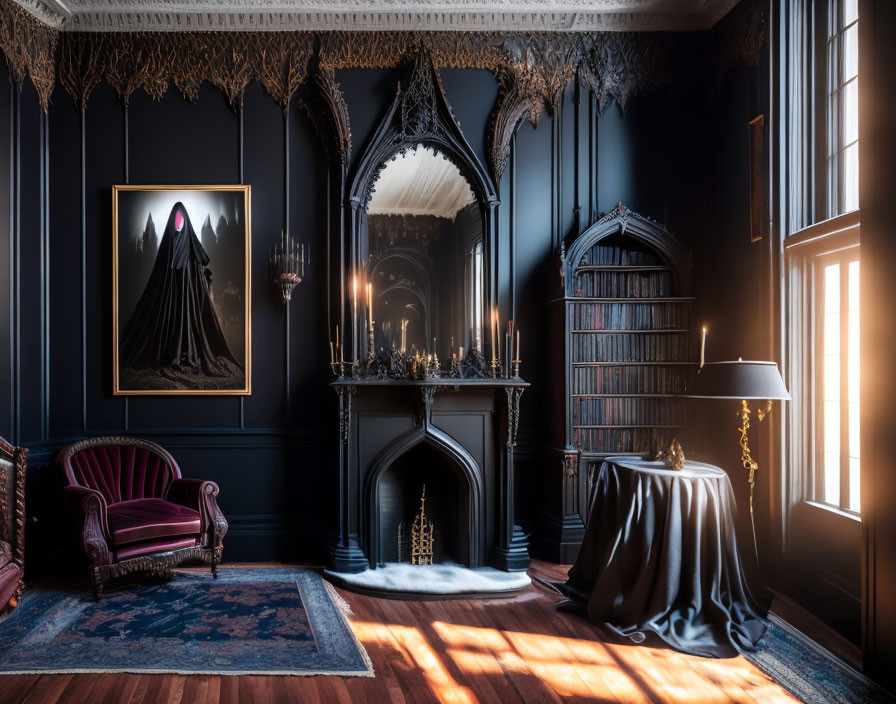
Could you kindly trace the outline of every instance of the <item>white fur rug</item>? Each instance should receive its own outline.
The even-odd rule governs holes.
[[[532,582],[526,572],[505,572],[491,567],[469,568],[451,563],[441,563],[433,565],[421,566],[404,563],[386,563],[385,566],[355,574],[325,570],[324,575],[350,586],[385,591],[440,595],[454,595],[508,592],[524,588]]]

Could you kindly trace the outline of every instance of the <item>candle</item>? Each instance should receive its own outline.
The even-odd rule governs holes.
[[[459,360],[461,360],[461,362],[464,358],[464,348],[462,345],[459,349]]]
[[[337,351],[342,348],[340,346],[339,327],[337,323],[336,328],[336,340],[335,344]]]
[[[335,359],[334,346],[333,341],[330,341],[331,364],[331,365],[335,365]]]
[[[492,363],[495,364],[496,360],[496,332],[498,324],[498,317],[497,306],[493,310],[491,330]]]
[[[372,287],[372,283],[367,283],[368,312],[370,322],[373,323],[373,306]]]
[[[707,330],[706,326],[702,326],[702,335],[700,357],[700,368],[704,367],[705,355],[705,347]]]
[[[515,358],[517,362],[521,362],[520,347],[520,333],[517,327],[516,334],[516,356]]]
[[[357,275],[353,279],[353,295],[352,300],[354,308],[357,308],[358,296],[358,284]]]

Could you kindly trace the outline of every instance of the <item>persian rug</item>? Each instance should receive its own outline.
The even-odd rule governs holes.
[[[0,674],[123,672],[232,675],[309,675],[374,676],[367,653],[355,637],[330,586],[314,571],[296,568],[223,568],[215,581],[208,571],[176,571],[173,579],[162,583],[114,585],[97,604],[87,582],[46,582],[29,585],[17,609],[0,620]]]
[[[754,652],[745,652],[743,655],[804,704],[882,704],[896,701],[885,691],[824,649],[800,635],[774,614],[769,614],[769,626]]]

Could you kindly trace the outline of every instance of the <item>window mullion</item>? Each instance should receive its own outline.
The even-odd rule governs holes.
[[[813,346],[810,367],[813,371],[813,377],[810,388],[812,389],[812,411],[814,415],[809,427],[814,430],[810,441],[812,446],[812,472],[814,487],[813,499],[823,499],[825,495],[824,484],[824,435],[823,431],[824,401],[823,375],[819,370],[824,361],[824,334],[825,288],[822,284],[821,261],[817,258],[811,267],[812,276],[811,289],[813,294],[810,300],[815,300],[815,314],[811,316],[814,324],[813,337],[815,341]]]
[[[850,301],[849,300],[849,260],[852,253],[848,250],[839,256],[840,276],[840,409],[840,507],[846,509],[850,506],[849,485],[849,394],[848,378]]]

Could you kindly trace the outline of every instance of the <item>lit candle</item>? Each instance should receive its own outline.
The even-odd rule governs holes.
[[[700,368],[704,367],[705,355],[705,347],[707,330],[706,326],[702,326],[702,335],[700,357]]]
[[[498,310],[496,306],[493,310],[493,313],[491,331],[492,363],[495,364],[496,360],[496,333],[498,326]]]
[[[352,300],[354,308],[357,308],[358,296],[358,284],[357,275],[353,279],[353,295]]]
[[[373,306],[372,287],[372,283],[368,283],[367,286],[368,310],[368,314],[371,324],[373,323]]]

